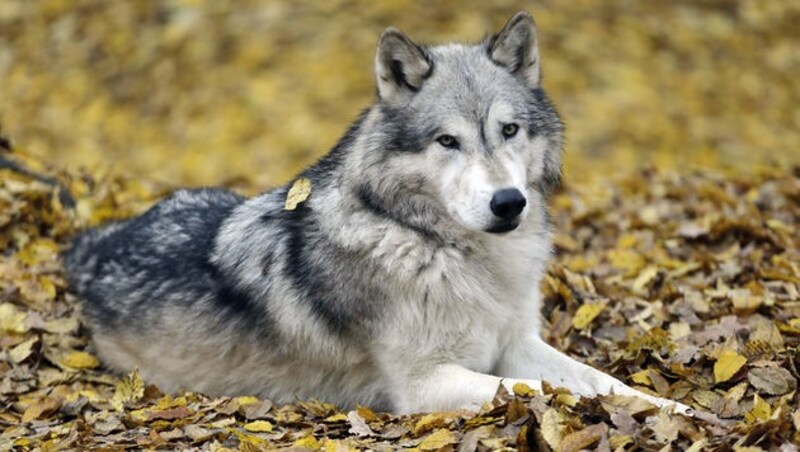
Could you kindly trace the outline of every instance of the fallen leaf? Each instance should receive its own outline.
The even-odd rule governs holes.
[[[75,369],[92,369],[97,367],[100,365],[100,361],[94,356],[88,353],[78,351],[76,352],[72,352],[68,354],[61,360],[61,364],[67,367]]]
[[[444,427],[447,423],[442,414],[438,413],[431,413],[423,416],[415,425],[412,431],[415,436],[419,436],[432,430]]]
[[[797,388],[797,382],[793,375],[787,370],[783,368],[773,367],[766,367],[762,368],[754,368],[749,370],[747,378],[751,384],[762,392],[771,395],[783,395]]]
[[[10,360],[15,363],[20,363],[26,360],[33,353],[35,345],[39,342],[39,336],[34,336],[17,345],[8,352]]]
[[[756,394],[755,393],[754,398],[753,406],[752,410],[745,414],[745,420],[749,423],[755,423],[761,421],[765,421],[769,420],[772,415],[772,409],[770,405],[763,399]]]
[[[720,354],[714,366],[714,378],[716,383],[720,383],[728,381],[731,378],[742,368],[747,361],[748,360],[729,348],[725,348]]]
[[[28,331],[28,328],[25,321],[27,317],[27,313],[17,309],[16,306],[10,303],[2,303],[0,306],[0,329],[3,333],[18,334],[22,334]]]
[[[580,306],[573,317],[572,322],[573,327],[579,330],[587,328],[598,315],[603,311],[605,307],[603,304],[595,303],[588,303]]]
[[[420,450],[438,450],[449,445],[457,443],[457,440],[454,433],[446,429],[439,429],[425,437],[418,446]]]
[[[128,376],[123,377],[115,387],[114,397],[110,400],[112,405],[117,411],[122,411],[125,404],[139,400],[144,394],[144,382],[139,374],[138,369],[134,369]]]
[[[630,376],[631,381],[638,384],[648,386],[652,384],[649,374],[649,370],[645,369],[635,373]]]
[[[349,432],[350,433],[360,436],[373,436],[374,432],[373,431],[362,416],[355,410],[348,412],[347,417],[351,425]]]
[[[319,442],[313,435],[309,434],[299,439],[292,444],[293,447],[298,448],[304,448],[314,450],[318,450],[322,447]]]
[[[47,417],[57,411],[62,406],[62,400],[60,399],[49,397],[45,397],[36,400],[33,404],[26,409],[22,417],[22,422],[29,422]]]
[[[244,429],[251,432],[260,433],[265,433],[273,431],[273,424],[267,421],[260,420],[259,421],[255,421],[244,424]]]
[[[546,443],[554,450],[559,448],[562,440],[562,434],[563,428],[561,424],[561,418],[558,412],[555,409],[551,408],[546,411],[542,414],[541,429],[542,435]]]
[[[166,420],[170,420],[181,419],[189,416],[194,413],[188,408],[184,406],[178,406],[170,409],[162,410],[151,411],[149,414],[149,420],[155,420],[159,419]]]
[[[526,383],[518,382],[513,385],[512,390],[514,394],[520,397],[531,397],[535,395],[536,391],[531,388]]]
[[[571,433],[565,436],[560,442],[559,451],[564,452],[575,452],[588,448],[599,441],[603,435],[607,433],[608,427],[605,423],[595,424],[584,428],[576,432]]]

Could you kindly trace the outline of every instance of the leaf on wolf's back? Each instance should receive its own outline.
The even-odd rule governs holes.
[[[599,441],[608,430],[608,426],[604,423],[597,424],[591,425],[580,430],[569,434],[564,437],[560,444],[559,451],[564,452],[575,452],[588,448]]]
[[[312,186],[310,178],[300,178],[295,180],[287,194],[284,209],[288,211],[295,210],[298,205],[306,200],[311,193]]]
[[[714,375],[715,383],[720,383],[728,381],[731,378],[742,368],[747,361],[747,359],[740,355],[735,351],[729,348],[725,348],[721,353],[714,366]]]
[[[756,388],[762,392],[771,395],[783,395],[795,389],[797,385],[796,379],[787,369],[775,367],[767,367],[763,368],[754,368],[749,371],[747,377],[748,381]]]
[[[86,352],[76,351],[68,354],[61,359],[61,364],[72,369],[92,369],[97,367],[100,365],[100,361],[94,356]]]
[[[110,402],[113,407],[118,411],[122,411],[125,404],[136,401],[143,397],[145,389],[144,382],[136,368],[128,375],[122,378],[116,385],[114,395]]]
[[[454,433],[446,429],[439,429],[424,438],[418,446],[420,450],[438,450],[450,445],[457,443],[457,439]]]
[[[244,425],[245,430],[252,432],[259,433],[267,433],[273,431],[273,424],[267,421],[262,420],[260,421],[256,421],[250,422]]]
[[[33,353],[34,347],[39,341],[39,336],[35,336],[17,345],[11,349],[8,353],[9,357],[11,361],[18,364],[27,359]]]
[[[57,398],[49,397],[45,397],[35,401],[32,405],[27,408],[23,414],[22,421],[26,423],[35,420],[44,418],[58,410],[62,404],[62,400]]]
[[[587,303],[580,306],[577,310],[572,320],[573,327],[579,330],[587,328],[598,315],[604,310],[605,306],[599,303]]]

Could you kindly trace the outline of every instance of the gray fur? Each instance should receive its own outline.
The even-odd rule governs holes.
[[[539,339],[539,283],[550,252],[546,204],[549,189],[559,180],[562,124],[539,83],[533,18],[524,13],[514,17],[500,34],[476,45],[418,46],[395,28],[382,35],[375,62],[379,97],[327,156],[301,174],[312,181],[312,195],[294,211],[283,210],[288,185],[247,200],[223,190],[181,190],[137,218],[92,230],[76,238],[64,261],[72,287],[84,300],[96,347],[105,364],[123,373],[137,366],[147,380],[169,390],[187,389],[225,395],[251,394],[282,402],[312,397],[350,407],[359,404],[403,412],[477,405],[491,397],[503,377],[524,378],[533,386],[543,377],[586,394],[621,389],[624,385],[555,351]],[[491,194],[507,187],[518,188],[528,200],[524,212],[512,223],[502,223],[488,211]],[[458,146],[444,147],[439,140],[444,135],[455,137]],[[519,124],[517,135],[503,136],[505,124]],[[519,72],[534,70],[536,83]],[[490,230],[512,230],[501,235]]]

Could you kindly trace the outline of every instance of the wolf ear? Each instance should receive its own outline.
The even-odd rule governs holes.
[[[382,34],[378,43],[375,65],[376,76],[377,80],[378,94],[381,99],[390,102],[401,102],[409,98],[420,89],[423,82],[432,72],[432,65],[423,50],[409,39],[403,32],[396,28],[390,26]]]
[[[528,13],[523,11],[514,15],[500,32],[488,41],[488,55],[497,64],[506,68],[513,74],[522,78],[529,87],[536,88],[540,85],[540,70],[536,27],[533,17]]]

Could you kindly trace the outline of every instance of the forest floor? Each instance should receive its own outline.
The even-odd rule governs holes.
[[[800,442],[800,398],[797,391],[800,361],[800,94],[800,3],[795,0],[677,0],[669,2],[518,0],[373,1],[331,0],[324,2],[241,0],[117,1],[3,0],[0,14],[0,133],[15,140],[16,150],[0,142],[0,450],[123,449],[237,449],[250,451],[283,447],[334,450],[364,449],[475,450],[796,450]],[[672,415],[634,400],[615,397],[582,399],[554,387],[539,395],[517,387],[518,394],[501,394],[479,413],[453,412],[396,417],[362,408],[345,413],[323,402],[304,401],[282,407],[248,396],[216,398],[192,393],[165,395],[135,374],[120,376],[109,373],[95,355],[76,299],[67,286],[57,254],[77,230],[137,214],[178,186],[221,185],[250,195],[287,181],[331,147],[357,113],[374,99],[373,51],[384,27],[397,25],[419,42],[476,41],[523,8],[536,16],[544,86],[566,121],[565,187],[552,199],[556,251],[543,285],[546,339],[556,347],[641,389],[694,406],[705,420]]]

